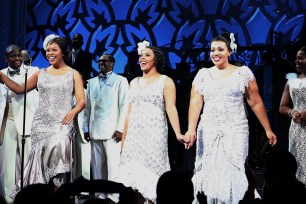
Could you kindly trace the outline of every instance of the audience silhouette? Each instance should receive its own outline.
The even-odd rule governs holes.
[[[7,204],[7,203],[4,197],[2,196],[0,196],[0,204]]]
[[[174,203],[187,204],[191,204],[194,199],[193,190],[194,192],[193,185],[193,184],[189,176],[185,173],[178,171],[166,171],[159,179],[157,185],[157,190],[156,188],[157,196],[156,203],[159,204],[167,204]]]
[[[19,191],[16,195],[14,199],[14,204],[25,204],[29,203],[34,204],[40,204],[42,203],[47,204],[51,204],[55,203],[55,194],[52,187],[48,184],[45,184],[37,183],[35,184],[31,184],[26,186]]]
[[[300,182],[296,179],[297,164],[295,159],[293,155],[288,151],[279,147],[278,149],[271,149],[268,156],[265,174],[264,177],[264,185],[263,189],[262,198],[254,199],[255,182],[255,174],[250,171],[250,166],[245,165],[246,169],[246,174],[249,182],[249,186],[243,199],[238,204],[264,204],[289,203],[287,204],[296,203],[306,203],[306,189],[304,184]]]
[[[306,190],[305,185],[297,180],[295,175],[297,168],[296,160],[290,152],[284,149],[279,148],[277,149],[271,149],[268,155],[265,174],[263,191],[261,199],[254,197],[256,182],[256,175],[249,164],[247,159],[245,165],[245,172],[247,176],[249,184],[244,197],[238,204],[251,204],[302,203],[306,203]],[[75,203],[76,196],[83,192],[95,192],[116,193],[120,194],[118,204],[134,204],[136,199],[135,193],[132,188],[126,187],[122,184],[106,180],[88,180],[81,176],[75,182],[63,184],[56,192],[47,184],[35,184],[29,185],[22,189],[15,197],[14,204],[32,203],[33,204],[44,203],[49,204],[53,203],[66,204]],[[167,204],[171,203],[190,204],[194,201],[194,188],[191,179],[188,174],[181,171],[169,171],[162,174],[158,181],[156,191],[157,195],[156,204]],[[110,203],[109,200],[105,200],[96,198],[89,198],[82,203],[85,204],[99,204]],[[207,204],[207,200],[204,192],[198,192],[196,198],[200,204]],[[0,198],[0,204],[7,204],[4,198]]]

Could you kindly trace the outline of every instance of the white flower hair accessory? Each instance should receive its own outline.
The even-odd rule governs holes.
[[[295,73],[287,73],[286,75],[286,79],[290,80],[295,79],[296,79],[298,75]]]
[[[49,35],[44,39],[43,46],[44,50],[47,50],[47,46],[49,42],[58,37],[60,37],[54,34],[51,34]]]
[[[230,44],[230,48],[231,48],[233,52],[237,51],[237,44],[233,42],[235,42],[235,38],[233,33],[230,33],[230,40],[231,40]]]
[[[145,40],[142,42],[140,42],[137,44],[138,46],[137,50],[139,55],[141,55],[143,50],[148,46],[150,46],[150,42],[149,42]]]

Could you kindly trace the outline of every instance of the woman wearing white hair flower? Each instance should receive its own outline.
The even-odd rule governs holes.
[[[245,66],[239,67],[229,63],[228,58],[237,48],[233,34],[225,33],[214,38],[211,43],[211,48],[210,57],[215,66],[208,69],[204,68],[199,70],[192,84],[188,118],[188,130],[184,136],[190,138],[189,149],[197,137],[195,171],[193,178],[195,196],[199,192],[203,191],[206,195],[208,204],[237,204],[243,197],[248,187],[248,181],[245,172],[244,164],[248,153],[248,143],[249,131],[247,118],[244,109],[244,97],[259,120],[265,131],[271,145],[275,145],[277,141],[277,137],[272,131],[268,120],[263,102],[258,92],[257,84],[253,74],[249,68]],[[198,120],[202,109],[203,111],[200,122]],[[199,203],[195,198],[194,203]],[[255,196],[260,196],[256,192]]]
[[[178,140],[183,143],[186,143],[184,136],[181,133],[176,103],[176,88],[173,80],[165,75],[161,74],[161,70],[164,65],[164,54],[158,47],[149,46],[149,42],[146,41],[138,44],[139,61],[143,76],[133,79],[130,84],[129,109],[126,119],[124,131],[122,137],[122,148],[121,159],[117,177],[113,180],[123,183],[126,186],[132,187],[136,191],[140,202],[140,200],[145,200],[149,203],[155,202],[157,181],[161,175],[170,169],[168,154],[168,128],[166,114],[168,115],[169,120]]]
[[[24,173],[23,186],[38,183],[50,183],[55,189],[64,183],[70,181],[72,166],[72,142],[74,138],[75,131],[72,123],[74,118],[84,107],[85,103],[85,99],[82,79],[79,73],[66,65],[64,58],[67,54],[68,43],[65,38],[54,35],[50,35],[45,40],[43,46],[46,51],[46,56],[51,65],[46,68],[40,69],[29,78],[26,85],[28,91],[37,89],[39,94],[39,103],[34,116],[31,132],[32,146],[28,161],[24,169]],[[19,85],[0,72],[0,81],[4,82],[6,86],[16,93],[23,93],[25,89],[25,84]],[[19,180],[10,195],[12,199],[21,188],[21,181]],[[73,107],[73,97],[75,97],[77,103]]]

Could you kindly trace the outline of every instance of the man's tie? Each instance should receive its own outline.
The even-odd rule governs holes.
[[[74,64],[75,60],[75,56],[76,54],[74,50],[73,50],[71,55],[72,59],[72,64]]]

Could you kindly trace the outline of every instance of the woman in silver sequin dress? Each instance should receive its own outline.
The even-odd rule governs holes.
[[[298,166],[296,175],[298,180],[305,184],[306,184],[306,47],[301,47],[297,53],[295,62],[297,71],[300,73],[299,75],[295,73],[290,73],[286,75],[287,80],[288,80],[284,88],[279,109],[280,113],[287,116],[292,117],[292,119],[289,131],[289,150],[294,156],[297,162]]]
[[[44,42],[44,48],[46,51],[46,56],[51,65],[49,67],[39,70],[28,79],[27,86],[28,91],[38,88],[39,96],[39,104],[34,116],[31,132],[32,142],[32,149],[30,153],[28,162],[24,169],[24,173],[23,186],[36,183],[50,183],[55,189],[64,183],[70,181],[73,160],[72,155],[72,150],[75,131],[72,123],[74,118],[84,107],[85,103],[85,99],[82,79],[79,73],[66,65],[63,57],[67,55],[68,41],[64,38],[53,35],[48,35]],[[11,90],[17,93],[24,93],[25,85],[19,85],[15,83],[1,73],[0,78]],[[21,181],[19,180],[10,195],[12,198],[17,194],[21,187]],[[73,97],[75,96],[77,104],[73,106]]]
[[[215,66],[208,69],[204,68],[199,70],[192,84],[191,94],[188,119],[188,130],[185,135],[191,140],[188,147],[192,146],[193,142],[197,136],[195,171],[194,175],[192,179],[194,186],[195,195],[199,192],[203,191],[206,195],[208,204],[236,204],[243,198],[248,186],[248,182],[245,173],[244,163],[248,154],[249,136],[248,121],[245,113],[243,100],[245,98],[262,125],[271,145],[276,144],[277,139],[270,126],[262,100],[258,92],[257,84],[253,74],[247,66],[238,67],[229,63],[228,58],[236,48],[233,34],[225,33],[212,39],[210,57]],[[203,107],[203,111],[199,124],[198,120]],[[198,203],[196,198],[193,203]]]

